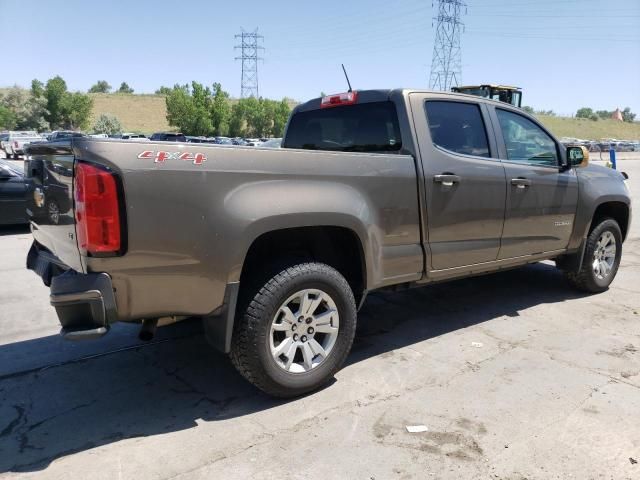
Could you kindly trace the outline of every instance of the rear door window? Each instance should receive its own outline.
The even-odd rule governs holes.
[[[490,157],[487,133],[480,109],[479,104],[448,101],[426,101],[426,110],[432,141],[437,147],[456,153],[473,156]]]
[[[283,147],[288,148],[353,152],[395,152],[401,150],[402,142],[396,109],[393,102],[386,101],[358,104],[294,113],[289,125]]]

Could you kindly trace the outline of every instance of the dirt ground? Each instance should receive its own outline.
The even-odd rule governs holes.
[[[609,292],[592,296],[574,292],[551,263],[541,263],[517,270],[394,294],[373,293],[359,316],[359,332],[347,363],[331,384],[319,392],[291,401],[276,401],[253,389],[233,370],[226,358],[205,345],[199,323],[187,322],[162,329],[152,344],[139,344],[135,326],[118,325],[103,339],[88,343],[67,343],[58,338],[55,313],[48,304],[48,290],[23,266],[31,237],[26,229],[0,229],[0,477],[68,479],[172,479],[437,479],[441,478],[552,479],[640,479],[640,227],[636,218],[624,248],[622,266]],[[640,209],[640,160],[623,160],[618,167],[628,172],[636,217]],[[408,433],[409,425],[425,425],[424,433]]]

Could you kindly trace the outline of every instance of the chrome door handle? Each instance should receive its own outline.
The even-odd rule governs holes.
[[[511,184],[516,187],[522,189],[526,188],[532,184],[531,180],[523,178],[515,178],[511,180]]]
[[[444,173],[446,174],[435,175],[434,178],[434,182],[439,183],[440,183],[444,186],[451,186],[455,183],[459,183],[461,180],[460,176],[454,174]]]

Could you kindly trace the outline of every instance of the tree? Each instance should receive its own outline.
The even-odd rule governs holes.
[[[104,80],[100,80],[89,89],[89,93],[108,93],[110,92],[112,88],[110,84],[106,81]]]
[[[591,118],[594,113],[592,109],[587,107],[583,107],[583,108],[578,109],[576,113],[576,118]]]
[[[172,89],[168,87],[162,86],[154,92],[157,95],[169,95],[172,91]]]
[[[533,107],[529,106],[523,106],[522,109],[523,110],[528,113],[532,115],[535,113]]]
[[[262,98],[258,99],[253,97],[241,99],[232,107],[230,123],[230,134],[234,136],[264,137],[272,135],[275,136],[282,136],[287,121],[290,113],[289,102],[286,98],[279,102]]]
[[[190,94],[189,85],[175,85],[171,93],[165,99],[167,111],[167,120],[169,124],[176,127],[182,132],[188,135],[192,135],[191,127],[195,113],[195,108]]]
[[[66,82],[59,76],[57,76],[48,80],[45,87],[44,96],[47,102],[46,107],[48,113],[45,117],[51,126],[51,128],[59,128],[63,123],[62,103],[67,93],[68,95]]]
[[[588,118],[593,121],[598,121],[600,118],[597,114],[594,113]]]
[[[281,137],[284,135],[284,131],[285,127],[290,115],[291,110],[290,106],[289,99],[285,98],[280,102],[278,103],[275,109],[274,121],[272,131],[273,136],[277,137]]]
[[[121,124],[119,120],[115,115],[102,113],[96,120],[94,124],[93,129],[95,133],[100,133],[109,135],[113,135],[122,132],[122,128]]]
[[[37,79],[33,79],[31,85],[31,94],[36,98],[40,98],[44,96],[44,84],[40,81]]]
[[[63,117],[63,127],[71,129],[88,129],[90,116],[93,105],[93,100],[87,95],[79,92],[67,93],[62,100],[61,109]]]
[[[91,110],[93,105],[93,101],[88,95],[78,92],[69,92],[65,81],[59,75],[46,82],[41,100],[39,98],[36,100],[42,101],[45,108],[44,118],[48,122],[49,128],[56,129],[62,128],[83,129],[88,127]],[[32,91],[38,88],[34,88],[34,84],[32,81]]]
[[[134,89],[129,86],[126,82],[122,82],[117,92],[118,93],[130,94],[134,93]]]
[[[229,103],[229,94],[223,90],[220,83],[213,83],[213,89],[214,93],[211,111],[211,121],[214,135],[221,136],[227,135],[229,130],[229,122],[231,114],[231,109]]]
[[[8,130],[12,130],[16,127],[17,119],[15,114],[8,108],[1,104],[0,105],[0,129]]]
[[[24,90],[15,86],[7,91],[0,101],[0,104],[11,113],[10,119],[14,119],[8,123],[13,123],[13,128],[29,130],[44,130],[50,126],[45,119],[47,113],[46,106],[46,99],[43,97],[36,98],[31,91]]]
[[[599,110],[594,113],[601,119],[609,119],[613,113],[612,111],[603,110]]]
[[[636,115],[635,113],[632,113],[629,107],[626,107],[622,112],[623,121],[631,123],[634,122]]]

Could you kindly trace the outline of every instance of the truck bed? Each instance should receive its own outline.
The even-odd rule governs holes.
[[[78,138],[60,142],[45,143],[32,147],[26,171],[33,178],[36,198],[39,189],[48,191],[51,198],[58,198],[60,212],[57,222],[50,216],[48,198],[30,207],[32,228],[37,247],[50,253],[71,270],[83,273],[105,272],[110,276],[116,295],[118,321],[128,321],[153,316],[210,314],[222,305],[227,284],[239,281],[244,257],[255,239],[272,230],[309,225],[333,225],[353,231],[361,240],[365,255],[376,268],[367,272],[367,284],[370,288],[419,279],[423,270],[423,254],[420,240],[416,165],[410,155],[327,152],[303,150],[216,146]],[[73,204],[73,167],[80,161],[106,166],[121,180],[124,224],[122,255],[107,257],[80,255],[75,232]]]

